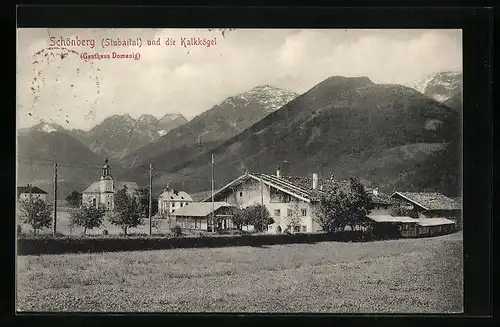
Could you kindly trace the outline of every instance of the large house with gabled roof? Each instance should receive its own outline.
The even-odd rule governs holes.
[[[224,202],[242,208],[255,204],[261,204],[266,206],[275,223],[267,227],[269,233],[281,233],[288,229],[290,216],[299,214],[300,222],[291,232],[316,232],[321,230],[321,226],[315,221],[321,197],[335,188],[348,189],[350,185],[348,181],[336,180],[332,177],[328,178],[319,178],[318,174],[314,173],[309,176],[281,176],[279,169],[275,175],[247,173],[230,182],[214,193],[214,202]],[[390,198],[377,192],[375,193],[382,209],[390,205]],[[211,195],[201,201],[209,203],[212,199]]]

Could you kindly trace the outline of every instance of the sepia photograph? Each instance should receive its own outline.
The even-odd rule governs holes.
[[[463,314],[464,279],[462,195],[462,122],[463,66],[462,29],[292,29],[17,28],[16,71],[16,312],[72,312],[252,313]]]

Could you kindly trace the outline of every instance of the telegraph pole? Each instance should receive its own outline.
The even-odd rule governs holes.
[[[261,199],[261,204],[263,207],[264,203],[263,187],[263,182],[261,177],[260,179],[260,183]]]
[[[213,223],[212,228],[212,232],[215,232],[215,221],[214,202],[214,157],[212,152],[211,164],[212,162],[212,177],[211,184],[212,202],[212,217]]]
[[[54,207],[53,226],[53,236],[57,235],[56,234],[57,218],[57,161],[54,165]]]
[[[149,235],[152,235],[152,194],[152,165],[150,162],[149,171]]]

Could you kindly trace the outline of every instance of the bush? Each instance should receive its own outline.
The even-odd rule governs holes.
[[[109,235],[109,233],[107,229],[105,229],[102,231],[103,235]]]
[[[182,230],[180,226],[178,225],[176,225],[173,229],[172,231],[174,235],[174,236],[179,237],[177,236],[182,236]]]

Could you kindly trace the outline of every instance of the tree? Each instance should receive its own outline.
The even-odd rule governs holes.
[[[136,227],[143,224],[143,220],[139,208],[138,200],[133,195],[129,195],[125,189],[123,189],[115,193],[114,202],[115,200],[115,212],[110,218],[110,222],[114,225],[121,227],[125,235],[127,235],[127,230],[132,227]]]
[[[52,206],[37,197],[32,199],[25,199],[20,201],[21,220],[25,223],[29,224],[33,229],[34,234],[36,235],[37,231],[43,228],[47,228],[51,226],[52,218]]]
[[[86,235],[87,229],[92,229],[101,226],[103,222],[105,211],[103,208],[96,208],[93,206],[84,206],[72,210],[71,213],[70,222],[72,226],[75,225],[83,228],[83,234]]]
[[[354,177],[349,177],[349,191],[348,195],[349,201],[350,212],[347,223],[351,228],[351,230],[354,230],[356,226],[361,226],[365,225],[367,221],[366,217],[370,212],[373,208],[373,203],[371,197],[367,193],[363,185],[359,180]]]
[[[242,230],[242,226],[250,224],[249,223],[249,217],[246,210],[238,210],[233,216],[232,221],[235,226],[236,224],[236,226],[238,230]]]
[[[321,197],[319,206],[316,217],[316,221],[322,228],[325,232],[334,232],[341,228],[345,228],[347,224],[347,218],[349,214],[349,208],[347,195],[336,186],[329,194]]]
[[[334,232],[344,228],[348,225],[353,229],[358,225],[363,225],[366,221],[366,216],[373,207],[372,199],[366,192],[363,185],[355,177],[349,177],[349,186],[343,187],[337,184],[329,194],[321,198],[316,220],[325,231],[330,232]]]
[[[76,191],[74,191],[68,195],[65,199],[68,206],[73,207],[79,207],[81,204],[82,198],[82,194]]]
[[[248,224],[253,225],[255,230],[259,232],[267,229],[267,226],[274,223],[274,219],[271,217],[269,212],[265,206],[260,204],[256,204],[247,207],[244,209],[246,213]]]
[[[291,209],[291,215],[287,215],[286,219],[287,225],[287,229],[285,230],[290,230],[294,231],[296,226],[300,226],[301,220],[301,213],[299,209],[299,203],[295,202]]]
[[[142,217],[149,217],[149,189],[147,188],[140,188],[135,190],[135,197],[137,198],[139,211]],[[152,198],[152,210],[151,215],[154,216],[158,211],[158,202],[157,198]]]

